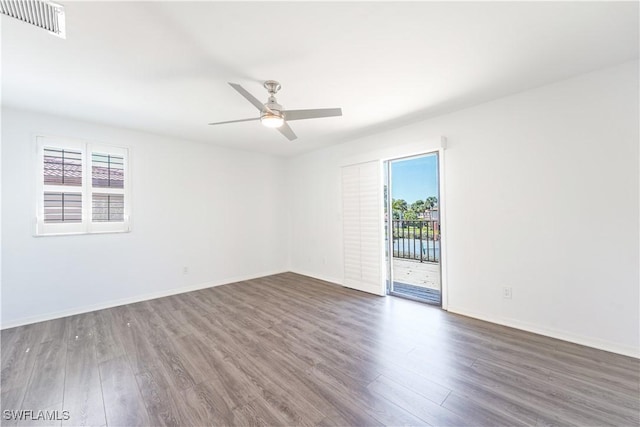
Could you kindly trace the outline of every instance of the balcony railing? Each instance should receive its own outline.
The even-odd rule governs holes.
[[[393,257],[398,258],[417,260],[421,262],[439,262],[440,258],[440,228],[439,221],[431,220],[392,220],[393,244]]]

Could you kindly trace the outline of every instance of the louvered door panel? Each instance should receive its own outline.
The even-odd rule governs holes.
[[[359,192],[359,172],[357,168],[343,168],[342,183],[343,194],[348,196],[343,198],[343,220],[352,226],[344,227],[344,248],[345,264],[344,268],[345,282],[352,283],[357,283],[360,279],[360,229],[358,219],[360,214],[359,207],[359,201],[357,196]]]
[[[370,162],[351,166],[344,167],[342,171],[343,206],[343,223],[345,286],[363,291],[380,295],[384,295],[383,269],[382,214],[380,167],[379,162]]]

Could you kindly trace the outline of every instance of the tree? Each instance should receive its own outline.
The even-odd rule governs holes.
[[[392,203],[393,217],[395,219],[401,219],[403,216],[404,212],[406,212],[408,208],[407,203],[405,200],[401,199],[392,199]]]
[[[392,207],[394,211],[404,212],[407,211],[408,207],[407,203],[405,200],[401,199],[393,199],[392,202]]]
[[[404,217],[405,220],[410,221],[417,220],[417,214],[414,210],[410,209],[405,212]]]
[[[433,196],[430,196],[429,198],[428,196],[425,202],[425,208],[428,209],[433,209],[438,206],[438,201],[437,197]]]
[[[410,209],[417,214],[423,213],[426,209],[425,205],[425,201],[421,200],[416,200],[415,202],[411,204]]]

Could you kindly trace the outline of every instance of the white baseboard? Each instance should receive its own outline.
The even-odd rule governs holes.
[[[606,351],[636,358],[640,358],[640,349],[602,340],[576,335],[566,331],[543,327],[514,319],[504,318],[498,318],[488,315],[475,312],[458,307],[449,306],[447,311],[469,317],[529,332],[554,338],[565,341],[590,347]]]
[[[207,288],[228,284],[284,273],[287,271],[279,271],[265,272],[258,274],[234,277],[225,279],[154,292],[146,294],[114,300],[104,302],[45,314],[17,319],[2,323],[0,329],[6,329],[29,324],[70,316],[100,310],[133,303],[184,293]]]
[[[104,309],[198,290],[228,284],[279,274],[287,272],[283,270],[229,278],[221,280],[187,286],[119,299],[91,305],[13,320],[2,324],[0,329],[6,329],[15,327]],[[475,312],[462,308],[449,306],[447,311],[469,317],[562,340],[640,359],[640,349],[615,343],[582,336],[575,335],[565,331],[542,327],[513,319],[497,318],[493,316]],[[337,285],[343,286],[342,280],[305,271],[297,270],[290,272],[310,277]]]
[[[341,279],[337,279],[332,277],[321,275],[314,273],[309,272],[300,270],[290,270],[290,272],[297,274],[298,274],[327,282],[337,285],[342,286],[344,286],[343,282]]]

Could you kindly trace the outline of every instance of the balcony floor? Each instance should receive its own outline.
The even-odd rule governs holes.
[[[441,300],[440,273],[440,267],[439,263],[421,262],[414,260],[398,258],[393,258],[394,288],[394,293],[421,300],[431,303],[440,304]]]
[[[438,263],[422,262],[407,259],[393,258],[393,275],[394,281],[416,286],[440,291],[441,287],[440,282],[440,266]]]

